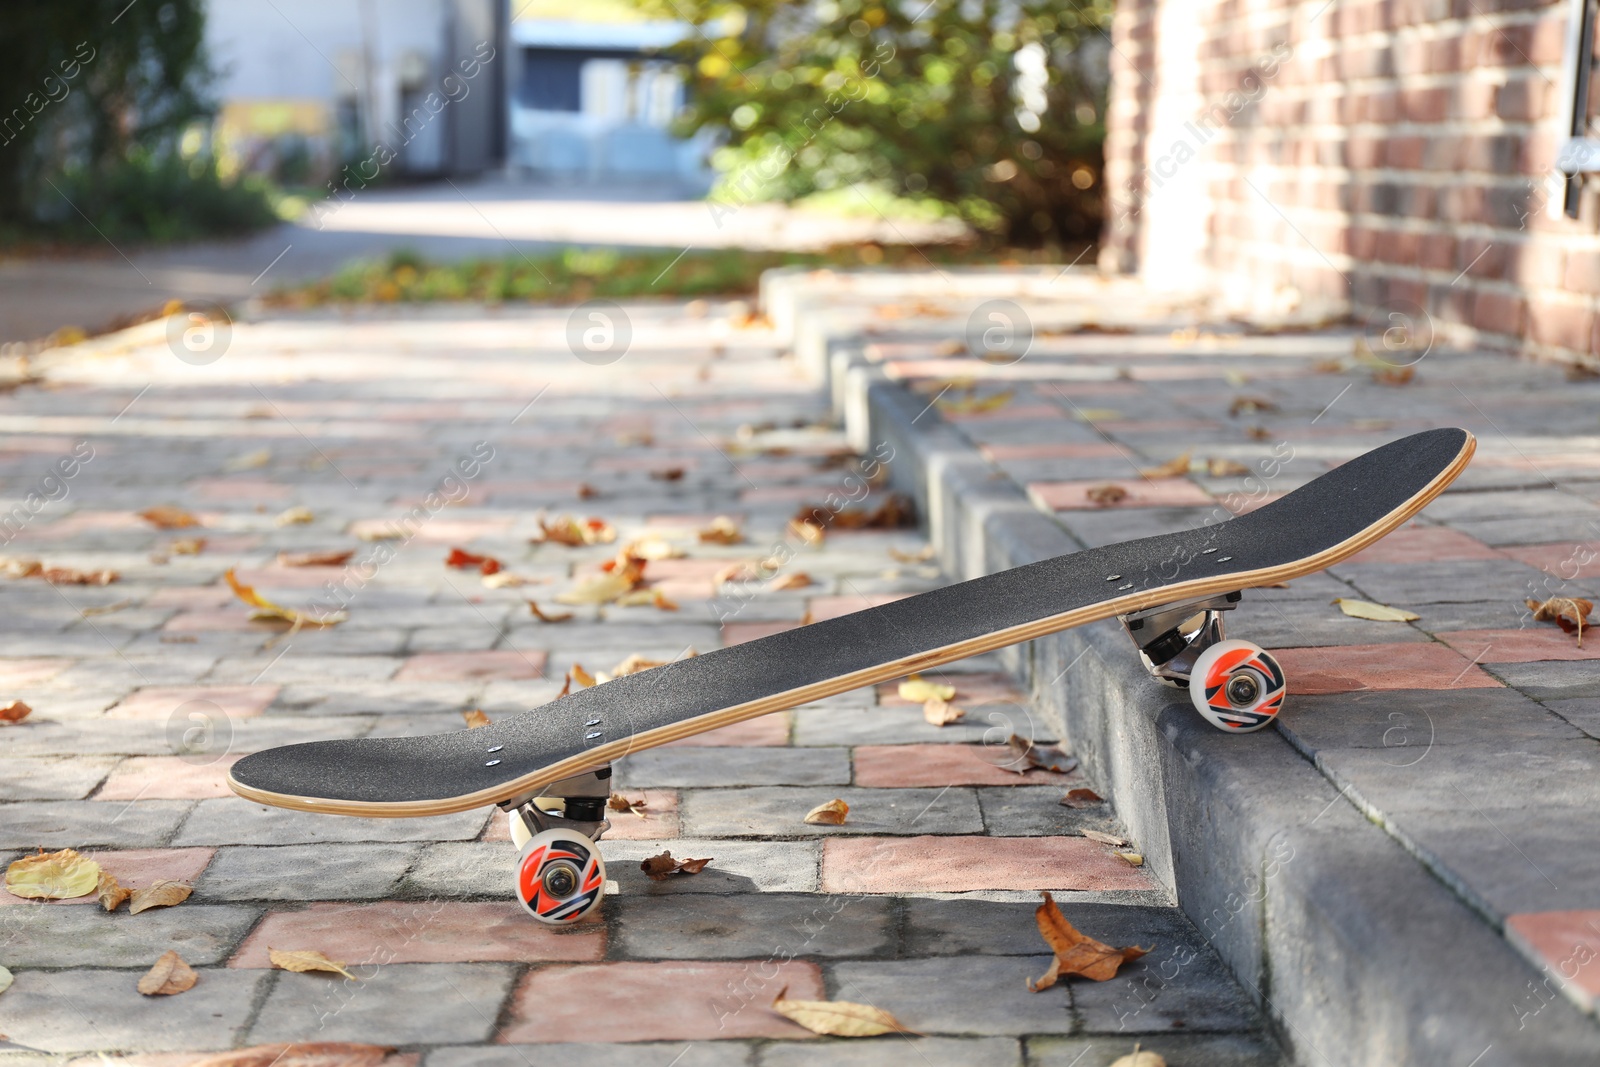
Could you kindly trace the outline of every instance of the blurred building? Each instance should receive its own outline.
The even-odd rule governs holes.
[[[1202,290],[1250,314],[1336,314],[1349,310],[1376,327],[1503,347],[1554,358],[1595,362],[1600,340],[1600,185],[1584,174],[1600,170],[1600,141],[1592,140],[1595,0],[1465,4],[1417,0],[1332,4],[1324,0],[1242,5],[1226,0],[1121,0],[1116,9],[1106,172],[1108,224],[1102,264],[1163,286]]]

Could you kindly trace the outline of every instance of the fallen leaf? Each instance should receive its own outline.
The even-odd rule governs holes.
[[[1105,483],[1090,487],[1085,492],[1085,496],[1088,501],[1098,507],[1107,507],[1121,502],[1129,496],[1128,491],[1121,486],[1111,483]]]
[[[179,994],[195,986],[198,975],[174,950],[167,950],[137,983],[137,991],[146,996]]]
[[[601,495],[600,491],[587,483],[582,483],[577,487],[576,494],[579,500],[584,500],[592,499]]]
[[[1069,774],[1079,766],[1079,760],[1056,747],[1039,745],[1016,734],[1011,734],[1006,745],[1010,758],[997,766],[1023,775],[1032,769],[1040,769],[1056,773]]]
[[[620,677],[638,673],[642,671],[665,665],[668,661],[650,659],[637,654],[632,654],[613,668],[610,673],[612,677]]]
[[[63,567],[46,567],[39,576],[49,583],[54,584],[106,586],[117,581],[121,578],[118,572],[111,570],[86,571]]]
[[[810,810],[803,818],[804,823],[814,825],[843,825],[849,812],[849,805],[841,799],[834,799],[819,805]]]
[[[608,603],[614,601],[631,591],[633,584],[626,576],[615,574],[603,574],[588,577],[572,590],[558,594],[553,598],[559,603],[569,605],[595,604]]]
[[[1259,396],[1243,395],[1234,398],[1229,408],[1229,416],[1236,417],[1243,413],[1273,412],[1278,410],[1278,405],[1271,399]]]
[[[284,567],[297,567],[341,566],[348,562],[354,554],[354,550],[321,550],[317,551],[294,552],[280,551],[277,556],[277,563]]]
[[[46,854],[42,849],[35,854],[15,860],[7,868],[5,883],[7,890],[14,896],[30,899],[70,899],[96,892],[101,871],[101,865],[70,848]]]
[[[698,531],[698,540],[703,543],[711,543],[725,545],[737,544],[743,541],[743,534],[737,523],[727,516],[718,516],[707,526]]]
[[[491,556],[475,554],[458,547],[451,547],[445,560],[446,566],[458,569],[468,569],[475,568],[485,575],[497,574],[502,568],[501,562]]]
[[[597,684],[597,680],[578,663],[574,663],[568,674],[568,681],[574,681],[586,688],[592,687]]]
[[[309,508],[302,506],[298,506],[289,508],[277,515],[274,521],[277,526],[282,527],[292,525],[298,525],[309,524],[315,521],[315,515]]]
[[[165,529],[187,528],[201,525],[198,519],[191,513],[184,509],[170,505],[158,505],[137,513],[140,517],[158,528]]]
[[[1107,981],[1114,977],[1122,964],[1140,958],[1151,950],[1135,946],[1113,948],[1081,933],[1064,918],[1049,892],[1043,892],[1043,902],[1036,910],[1036,923],[1044,940],[1055,954],[1048,971],[1039,979],[1026,982],[1030,991],[1038,992],[1055,984],[1060,976],[1077,974],[1095,981]]]
[[[1366,601],[1348,598],[1336,598],[1331,602],[1338,606],[1345,615],[1357,618],[1374,621],[1403,622],[1418,620],[1419,616],[1413,612]]]
[[[394,1052],[395,1048],[348,1042],[299,1042],[260,1045],[214,1054],[190,1061],[187,1067],[377,1067]]]
[[[890,1013],[868,1005],[844,1001],[787,1000],[785,986],[772,1003],[772,1010],[797,1023],[811,1032],[830,1036],[853,1037],[866,1037],[892,1033],[916,1033],[903,1025]]]
[[[675,611],[679,610],[679,605],[668,599],[660,589],[652,590],[651,602],[658,610],[669,611]]]
[[[952,700],[957,692],[954,686],[926,681],[918,674],[912,674],[898,684],[898,694],[901,699],[915,703],[923,703],[931,699],[947,701]]]
[[[7,578],[18,579],[36,576],[43,572],[43,566],[40,561],[28,559],[6,559],[0,566]]]
[[[612,543],[618,534],[612,524],[596,517],[581,521],[570,515],[562,515],[550,522],[540,519],[541,537],[530,539],[535,543],[549,543],[565,545],[571,547]]]
[[[1208,475],[1212,477],[1229,477],[1249,475],[1252,470],[1247,466],[1236,461],[1225,458],[1211,457],[1206,460],[1206,470]]]
[[[767,585],[768,590],[775,592],[804,588],[812,584],[812,579],[803,572],[795,572],[789,574],[776,577]]]
[[[0,723],[10,724],[20,722],[31,714],[32,708],[22,700],[12,700],[0,705]]]
[[[1139,472],[1144,478],[1164,478],[1185,476],[1189,473],[1191,462],[1191,455],[1188,451],[1160,466],[1143,469]]]
[[[608,810],[624,812],[643,818],[648,817],[646,799],[642,798],[635,800],[618,793],[611,793],[607,803]]]
[[[653,881],[662,881],[674,875],[691,875],[700,873],[712,860],[712,858],[678,860],[673,858],[670,851],[664,851],[660,854],[648,858],[640,863],[641,870]]]
[[[654,480],[670,482],[680,481],[685,475],[685,469],[680,466],[649,471],[649,476]]]
[[[186,882],[164,879],[158,879],[147,887],[132,890],[129,905],[129,914],[137,914],[150,908],[175,906],[187,900],[193,891],[193,886]]]
[[[683,549],[663,538],[649,537],[632,542],[623,550],[628,554],[644,560],[653,561],[681,558],[687,554]]]
[[[908,553],[892,547],[888,549],[888,555],[896,561],[904,563],[916,563],[925,562],[932,559],[935,553],[934,545],[926,545],[914,553]]]
[[[343,963],[331,960],[319,950],[280,950],[268,947],[269,962],[275,967],[297,973],[316,971],[340,974],[347,978],[354,979]]]
[[[132,894],[129,889],[120,885],[116,877],[109,872],[101,870],[97,884],[97,899],[106,912],[113,912]]]
[[[1376,368],[1373,373],[1372,380],[1380,385],[1398,386],[1408,384],[1413,381],[1416,375],[1416,366],[1413,364],[1399,367],[1387,366]]]
[[[1313,365],[1311,369],[1313,373],[1322,374],[1334,374],[1343,373],[1346,368],[1345,362],[1337,356],[1319,361]]]
[[[965,716],[965,710],[937,696],[932,696],[923,702],[923,712],[925,721],[933,725],[941,727],[960,720]]]
[[[1083,830],[1082,836],[1100,843],[1116,847],[1125,847],[1129,843],[1121,837],[1095,830]]]
[[[1085,788],[1075,788],[1066,793],[1059,802],[1063,806],[1078,808],[1094,806],[1104,803],[1103,798],[1091,789]]]
[[[574,617],[573,613],[545,613],[533,600],[526,601],[531,615],[543,622],[550,623],[557,623],[569,621]]]
[[[1555,621],[1565,633],[1577,633],[1577,645],[1581,648],[1584,627],[1590,625],[1589,616],[1594,611],[1594,604],[1585,598],[1549,598],[1542,603],[1529,598],[1524,602],[1533,613],[1534,621]]]
[[[824,528],[814,522],[798,520],[789,521],[787,530],[799,540],[809,546],[816,546],[823,543],[825,536]]]
[[[1141,854],[1133,851],[1118,851],[1113,853],[1125,861],[1131,866],[1136,867],[1142,866],[1144,861]]]
[[[869,509],[852,509],[835,511],[823,505],[810,505],[802,507],[794,516],[793,523],[814,526],[820,531],[830,527],[838,529],[895,529],[913,525],[915,520],[915,505],[911,498],[901,493],[891,493],[876,507]]]
[[[251,619],[277,619],[291,623],[292,632],[304,626],[326,627],[336,625],[347,618],[346,613],[341,611],[317,616],[310,616],[294,609],[285,608],[260,596],[253,588],[237,581],[233,569],[229,568],[223,576],[237,598],[257,609],[251,613]]]
[[[1146,1051],[1141,1051],[1137,1043],[1134,1052],[1123,1056],[1112,1062],[1111,1067],[1167,1067],[1166,1061],[1157,1053]]]
[[[490,718],[480,709],[474,709],[462,713],[465,721],[469,729],[487,726],[491,724]]]
[[[1249,427],[1245,432],[1247,437],[1256,441],[1270,441],[1273,435],[1271,431],[1265,427],[1260,425]]]
[[[208,542],[205,538],[186,538],[173,541],[168,547],[171,554],[178,555],[192,556],[202,554]]]

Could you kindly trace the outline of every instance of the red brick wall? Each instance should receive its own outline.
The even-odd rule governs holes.
[[[1595,197],[1586,189],[1579,220],[1552,215],[1545,204],[1561,187],[1549,178],[1557,149],[1567,2],[1527,0],[1124,0],[1115,20],[1106,174],[1110,201],[1103,267],[1152,273],[1185,240],[1199,248],[1195,284],[1243,310],[1350,311],[1377,322],[1396,309],[1413,313],[1446,339],[1600,363],[1600,244]],[[1183,4],[1194,27],[1184,40],[1160,40],[1168,7]],[[1171,116],[1211,117],[1185,131]],[[1154,210],[1165,195],[1178,209]]]

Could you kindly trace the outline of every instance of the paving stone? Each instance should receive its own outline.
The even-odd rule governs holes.
[[[942,892],[981,889],[1033,889],[1146,890],[1153,886],[1146,874],[1114,855],[1106,846],[1082,837],[1012,838],[949,835],[908,838],[839,838],[823,843],[822,889],[835,893]]]
[[[980,788],[977,793],[987,830],[992,835],[1007,837],[1081,835],[1085,829],[1120,835],[1124,833],[1107,803],[1078,809],[1064,806],[1059,802],[1069,789],[1086,787],[1086,782],[1078,776],[1069,776],[1056,785],[1003,788]]]
[[[93,846],[138,848],[167,844],[188,813],[190,806],[186,801],[151,801],[134,803],[85,801],[44,801],[0,806],[5,815],[0,820],[0,847],[24,848],[41,847],[52,849]]]
[[[751,1051],[745,1044],[731,1041],[674,1043],[636,1042],[621,1044],[544,1044],[537,1050],[540,1058],[565,1067],[638,1067],[642,1064],[670,1064],[674,1067],[748,1067]],[[435,1048],[427,1054],[424,1067],[529,1067],[531,1052],[527,1047],[487,1046]]]
[[[243,846],[218,849],[196,891],[205,900],[331,900],[380,898],[390,893],[422,851],[422,844],[376,844],[342,843],[335,847],[320,845],[292,845],[275,847]]]
[[[1413,521],[1353,556],[1339,566],[1341,570],[1366,563],[1404,564],[1503,559],[1499,552],[1456,530],[1443,526],[1429,526]]]
[[[588,961],[600,959],[605,949],[605,927],[594,921],[559,929],[535,922],[517,902],[481,903],[433,899],[355,903],[313,903],[300,910],[267,912],[228,963],[233,967],[269,968],[268,948],[290,945],[313,947],[349,965],[382,966],[394,963],[458,963],[481,962]]]
[[[786,959],[800,957],[869,957],[892,952],[891,912],[886,899],[873,897],[761,892],[728,896],[677,896],[664,893],[653,897],[625,894],[607,907],[618,930],[614,950],[626,959],[696,959],[761,958],[774,954]]]
[[[628,788],[703,787],[790,785],[794,786],[847,785],[851,779],[849,752],[843,748],[808,748],[746,747],[700,748],[688,746],[652,749],[632,754],[615,764],[619,785]]]
[[[1051,957],[1047,954],[1032,956],[972,956],[892,961],[840,962],[829,966],[830,987],[837,999],[869,1004],[890,1012],[906,1026],[923,1034],[996,1035],[1070,1033],[1076,1028],[1072,1007],[1073,991],[1063,984],[1039,994],[1029,992],[1025,981],[1043,974]]]
[[[1308,695],[1374,689],[1450,689],[1495,687],[1496,680],[1468,657],[1437,643],[1405,644],[1353,645],[1323,648],[1283,648],[1274,652],[1289,679],[1294,692]]]
[[[699,789],[686,791],[680,799],[680,823],[687,834],[710,837],[785,837],[844,834],[981,833],[981,816],[974,793],[967,788],[871,790],[851,787],[756,787],[743,789]],[[801,821],[814,806],[839,798],[850,806],[850,815],[843,826],[812,826]]]
[[[1397,819],[1407,812],[1447,810],[1480,809],[1490,812],[1543,807],[1578,808],[1600,802],[1600,743],[1587,738],[1563,741],[1509,741],[1495,748],[1469,745],[1435,745],[1422,760],[1396,758],[1391,749],[1322,749],[1318,760],[1335,782],[1353,782],[1368,803]]]
[[[858,706],[823,707],[809,706],[794,711],[794,745],[801,746],[892,744],[969,743],[980,742],[993,727],[980,709],[968,709],[967,718],[943,727],[934,726],[925,721],[921,708]]]
[[[221,684],[268,682],[286,687],[294,684],[321,681],[385,680],[393,677],[406,660],[392,656],[318,656],[296,652],[275,659],[269,656],[223,658],[211,672],[207,680]]]
[[[1131,1034],[1109,1038],[1102,1036],[1073,1038],[1033,1037],[1026,1041],[1029,1064],[1039,1067],[1109,1067],[1118,1059],[1131,1053],[1134,1047],[1160,1055],[1171,1065],[1191,1064],[1202,1067],[1281,1067],[1289,1063],[1268,1036],[1258,1034],[1140,1034],[1136,1038]]]
[[[631,899],[647,896],[674,897],[682,894],[812,892],[818,888],[822,845],[815,841],[749,841],[690,839],[612,842],[608,837],[602,844],[609,879],[616,881],[621,896]],[[640,862],[665,850],[680,858],[712,858],[714,862],[697,875],[671,878],[658,882],[648,879],[639,868]]]
[[[1591,737],[1600,738],[1600,700],[1592,698],[1582,698],[1573,700],[1550,700],[1545,702],[1544,706]]]
[[[628,1013],[610,1015],[604,1022],[605,1037],[625,1041],[701,1041],[758,1037],[803,1038],[808,1032],[767,1008],[780,990],[797,999],[825,999],[821,976],[814,963],[799,960],[786,962],[765,958],[734,962],[628,962],[539,968],[526,976],[517,989],[501,1039],[511,1043],[580,1041],[595,1035],[594,1004],[621,1003],[631,1005]]]
[[[892,1050],[882,1047],[880,1042],[863,1043],[850,1040],[834,1040],[820,1047],[814,1042],[793,1043],[775,1042],[761,1047],[758,1062],[761,1067],[804,1067],[823,1060],[837,1067],[874,1067],[891,1061],[928,1067],[1022,1067],[1021,1047],[1014,1038],[950,1038],[911,1036],[899,1036]]]
[[[1400,814],[1396,824],[1409,846],[1428,856],[1443,878],[1456,883],[1476,905],[1494,916],[1589,907],[1595,900],[1593,889],[1600,877],[1600,858],[1594,849],[1578,844],[1594,840],[1590,825],[1596,789],[1587,800],[1513,808],[1482,804],[1471,794],[1454,810],[1407,810]]]
[[[153,719],[165,721],[191,703],[198,703],[209,714],[220,714],[235,718],[244,718],[258,715],[267,708],[278,695],[279,687],[274,685],[246,686],[150,686],[139,689],[110,709],[106,716],[115,719]]]
[[[1392,606],[1409,608],[1421,615],[1420,605],[1481,600],[1502,600],[1518,604],[1541,589],[1549,576],[1537,568],[1503,559],[1497,560],[1429,563],[1425,562],[1338,564],[1331,571],[1338,577],[1351,583],[1358,591],[1357,595]]]
[[[1065,776],[1040,769],[1015,770],[1019,758],[1006,747],[994,745],[903,744],[878,746],[860,746],[854,750],[855,781],[858,786],[881,788],[968,786],[1017,786],[1067,780]]]
[[[425,652],[408,656],[395,676],[400,681],[471,681],[485,679],[536,679],[544,676],[545,658],[540,652],[502,650],[469,652]]]
[[[425,819],[369,819],[317,814],[264,806],[232,798],[199,801],[173,844],[185,845],[278,845],[320,842],[463,840],[478,836],[487,818],[486,812],[471,811]],[[140,801],[140,809],[150,806]]]
[[[905,900],[904,952],[906,956],[1037,955],[1044,944],[1033,917],[1041,897],[1029,891],[1016,900],[985,900],[968,893],[950,896],[912,895]],[[1057,903],[1068,920],[1085,933],[1111,945],[1152,944],[1168,948],[1185,946],[1204,948],[1204,938],[1181,912],[1171,907],[1075,900],[1068,894],[1054,894]]]
[[[10,905],[0,910],[0,921],[5,924],[7,966],[14,969],[32,967],[134,967],[147,969],[164,950],[173,949],[195,967],[221,962],[255,922],[260,911],[247,906],[202,904],[189,901],[178,907],[152,909],[130,917],[125,908],[113,915],[100,908],[37,903]]]
[[[120,800],[169,799],[182,800],[232,796],[227,780],[229,769],[243,754],[226,754],[208,762],[197,762],[196,757],[174,756],[136,756],[121,761],[95,796],[103,801]]]
[[[1583,733],[1523,695],[1511,689],[1438,690],[1400,690],[1301,697],[1291,694],[1279,719],[1279,726],[1300,748],[1314,752],[1327,748],[1377,748],[1386,750],[1395,765],[1418,762],[1432,746],[1466,744],[1504,746],[1521,741],[1576,739]]]
[[[1508,685],[1539,701],[1554,701],[1573,699],[1590,699],[1600,697],[1600,676],[1590,664],[1582,662],[1531,662],[1494,664],[1486,668],[1488,672]]]
[[[1584,1007],[1591,1010],[1600,994],[1600,911],[1589,909],[1530,912],[1508,916],[1506,924],[1508,937],[1558,982]]]
[[[57,759],[31,758],[0,758],[0,800],[80,800],[88,796],[107,776],[116,762],[115,758],[77,756]]]
[[[1157,946],[1155,954],[1123,966],[1114,979],[1106,982],[1077,982],[1072,993],[1075,1007],[1087,1032],[1115,1034],[1148,1033],[1168,1034],[1177,1026],[1202,1032],[1250,1031],[1260,1028],[1261,1018],[1218,957],[1202,946]]]
[[[1399,623],[1385,623],[1355,618],[1344,614],[1327,600],[1274,600],[1252,599],[1248,593],[1246,599],[1223,619],[1227,637],[1245,639],[1270,649],[1289,647],[1317,647],[1350,644],[1382,644],[1427,641],[1427,636],[1414,627]],[[1339,590],[1334,596],[1355,597],[1355,592],[1347,587]]]
[[[393,963],[352,968],[354,980],[323,974],[275,973],[276,982],[249,1031],[249,1041],[256,1043],[303,1040],[311,1032],[321,1041],[351,1041],[395,1045],[428,1043],[447,1044],[489,1040],[496,1032],[495,1018],[515,978],[514,967],[502,963],[418,964]]]
[[[0,1006],[0,1030],[15,1045],[55,1053],[83,1053],[113,1049],[134,1053],[157,1053],[233,1047],[238,1042],[260,989],[268,980],[268,975],[199,967],[197,985],[178,997],[148,997],[136,992],[137,978],[166,948],[153,945],[135,963],[141,970],[74,969],[43,971],[20,970]],[[0,1053],[9,1064],[16,1055]],[[183,949],[178,950],[191,963],[195,962]]]

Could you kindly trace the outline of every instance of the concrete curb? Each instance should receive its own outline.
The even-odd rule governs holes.
[[[1493,927],[1363,811],[1277,730],[1231,738],[1208,728],[1180,695],[1148,678],[1118,624],[1106,621],[1008,650],[1002,659],[1031,689],[1048,719],[1039,733],[1063,738],[1102,785],[1141,848],[1148,871],[1168,889],[1272,1020],[1298,1064],[1412,1064],[1594,1064],[1600,1039],[1594,1019],[1544,988],[1550,983]],[[856,446],[886,441],[894,447],[893,482],[914,497],[943,567],[962,579],[1082,548],[923,399],[894,383],[862,355],[865,340],[812,335],[812,361],[824,365],[837,410]],[[1145,988],[1138,996],[1151,1003],[1161,990]]]

